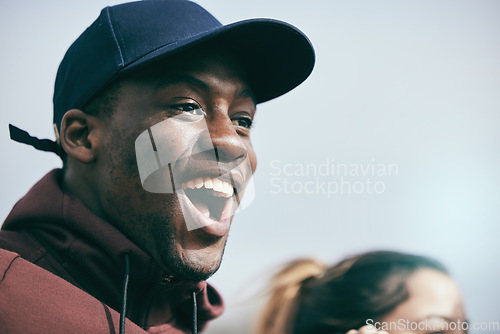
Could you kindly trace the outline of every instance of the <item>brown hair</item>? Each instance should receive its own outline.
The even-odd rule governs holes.
[[[285,334],[290,333],[290,315],[295,312],[296,304],[301,288],[305,281],[312,278],[321,276],[327,268],[327,265],[318,260],[310,259],[299,259],[288,263],[285,267],[272,278],[270,285],[271,295],[268,302],[264,308],[257,324],[257,333],[274,334]]]
[[[257,324],[257,334],[296,334],[345,333],[351,329],[357,329],[366,324],[366,319],[379,319],[390,312],[409,297],[405,282],[413,272],[421,268],[430,268],[446,273],[446,269],[438,262],[426,257],[389,251],[376,251],[350,257],[331,267],[312,259],[303,259],[290,262],[272,278],[270,299],[263,310]]]

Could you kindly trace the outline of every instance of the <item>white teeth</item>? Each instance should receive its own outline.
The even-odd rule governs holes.
[[[234,188],[228,183],[226,182],[224,183],[225,185],[225,189],[222,191],[229,196],[228,197],[232,196],[234,192]]]
[[[212,179],[208,178],[206,178],[204,182],[204,184],[205,188],[209,189],[213,189],[213,183]]]
[[[194,180],[195,182],[195,186],[197,189],[201,188],[204,184],[204,182],[202,178],[198,178]]]
[[[220,192],[222,192],[223,186],[222,181],[218,179],[213,179],[213,190]]]
[[[206,189],[212,189],[217,192],[223,194],[223,196],[229,198],[234,194],[234,190],[232,185],[228,182],[215,178],[197,178],[192,180],[191,180],[182,184],[182,188],[185,189],[189,188],[190,189],[199,189],[204,186]]]

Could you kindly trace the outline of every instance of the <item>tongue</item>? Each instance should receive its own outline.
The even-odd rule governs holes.
[[[229,199],[227,204],[224,206],[220,216],[220,221],[227,219],[228,219],[234,214],[233,209],[235,202],[231,201],[231,199]]]

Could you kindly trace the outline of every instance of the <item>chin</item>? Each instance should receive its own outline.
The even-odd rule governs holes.
[[[185,263],[185,270],[184,274],[188,274],[184,278],[190,281],[202,281],[206,280],[214,274],[220,268],[221,261],[218,262],[210,266],[204,264],[196,263]]]
[[[152,248],[152,253],[157,260],[159,265],[170,275],[186,281],[197,282],[205,280],[212,276],[220,267],[226,245],[228,234],[221,236],[211,235],[202,229],[198,229],[191,231],[186,231],[186,224],[181,210],[181,213],[162,219],[153,219],[155,228],[150,231],[156,231],[148,238],[155,240],[156,247]],[[146,246],[154,246],[150,243],[145,243]]]
[[[191,257],[187,257],[182,260],[182,265],[181,272],[177,273],[182,278],[189,281],[195,281],[195,282],[207,280],[210,277],[219,269],[222,260],[222,256],[220,256],[216,259],[211,259],[208,261],[204,261],[200,259],[192,259]]]
[[[188,281],[197,282],[206,280],[214,274],[220,267],[222,260],[224,248],[217,252],[216,252],[205,249],[191,250],[184,250],[179,252],[174,256],[170,256],[166,265],[170,274],[183,280]]]

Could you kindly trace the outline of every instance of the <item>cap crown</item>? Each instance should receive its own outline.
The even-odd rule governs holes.
[[[93,97],[113,80],[121,70],[163,47],[169,47],[174,48],[179,41],[185,41],[193,37],[213,30],[223,25],[200,6],[192,2],[183,0],[156,0],[135,2],[104,8],[98,17],[69,48],[60,65],[56,79],[54,97],[54,122],[59,127],[63,114],[68,110],[74,108],[80,109]]]

